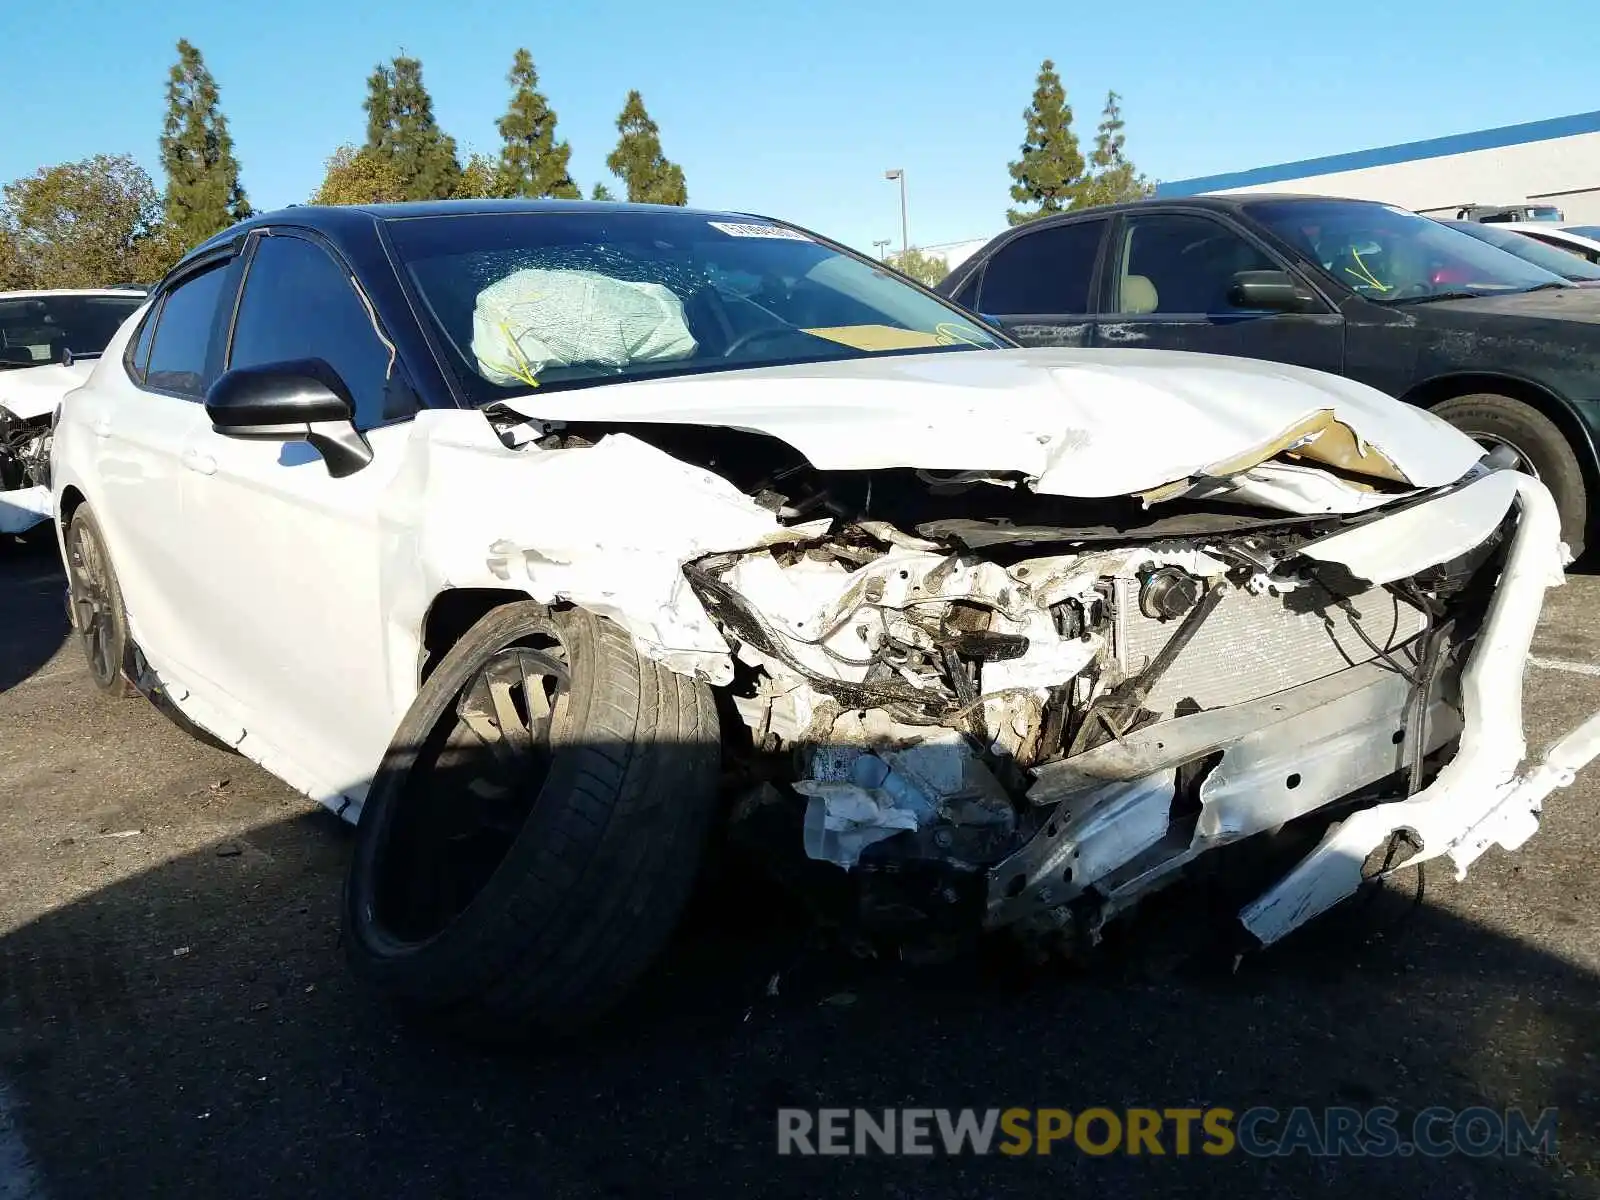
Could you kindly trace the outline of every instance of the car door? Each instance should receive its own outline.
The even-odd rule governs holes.
[[[1343,318],[1282,261],[1235,228],[1206,213],[1132,212],[1119,220],[1106,256],[1103,316],[1096,326],[1097,345],[1194,351],[1272,360],[1339,373],[1343,365]],[[1296,287],[1302,311],[1267,308],[1240,293],[1242,274],[1288,272],[1282,283]]]
[[[217,371],[220,337],[235,280],[233,254],[226,252],[191,265],[167,284],[143,320],[129,350],[119,363],[107,363],[95,376],[95,386],[83,390],[82,415],[97,441],[91,503],[105,534],[136,643],[159,672],[182,668],[195,654],[190,635],[192,545],[183,507],[183,456],[197,430],[208,425],[201,402],[204,390]]]
[[[206,693],[232,716],[276,772],[320,798],[363,789],[415,687],[416,663],[400,664],[392,679],[386,661],[382,510],[394,478],[402,465],[416,402],[394,349],[347,265],[324,243],[305,232],[277,228],[252,235],[227,361],[230,370],[319,357],[344,383],[374,457],[364,469],[337,479],[307,443],[240,440],[217,434],[207,425],[188,446],[184,489],[194,538],[210,567],[194,623]]]
[[[1110,222],[1104,218],[1055,223],[1029,230],[1001,244],[982,267],[973,303],[970,282],[961,288],[962,302],[995,321],[1020,343],[1031,346],[1085,346],[1091,344],[1092,300],[1101,245]]]

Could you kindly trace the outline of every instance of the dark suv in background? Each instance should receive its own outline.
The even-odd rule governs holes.
[[[937,290],[994,321],[1024,345],[1130,347],[1199,351],[1293,363],[1344,375],[1431,410],[1546,482],[1561,508],[1564,538],[1580,554],[1589,520],[1589,495],[1600,483],[1600,289],[1586,289],[1429,218],[1379,203],[1299,196],[1240,195],[1145,201],[1063,214],[1008,230],[954,270]]]

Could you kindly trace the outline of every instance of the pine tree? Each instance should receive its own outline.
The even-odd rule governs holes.
[[[639,92],[631,90],[616,124],[620,135],[618,145],[605,161],[608,169],[626,184],[628,201],[672,205],[688,204],[683,169],[665,158],[660,144],[658,127],[648,115]]]
[[[508,111],[496,123],[504,143],[499,158],[500,194],[530,198],[551,197],[570,199],[580,198],[581,193],[569,175],[570,145],[555,139],[556,114],[549,106],[545,96],[537,90],[538,76],[528,49],[518,48],[507,79],[513,90]]]
[[[421,62],[402,54],[387,65],[379,65],[368,79],[368,97],[364,104],[368,119],[366,151],[391,163],[401,181],[404,199],[412,200],[449,198],[455,195],[463,173],[454,139],[440,130],[433,113],[432,100],[423,83]]]
[[[160,143],[162,163],[167,176],[165,208],[167,222],[185,247],[193,246],[252,213],[239,179],[239,168],[225,118],[219,109],[219,90],[198,49],[184,39],[177,42],[178,60],[172,67],[167,88],[167,111]]]
[[[600,202],[613,202],[616,198],[604,182],[596,182],[593,186],[590,197],[591,201]]]
[[[1030,210],[1008,210],[1007,219],[1014,226],[1070,208],[1083,181],[1085,164],[1071,127],[1072,111],[1052,60],[1042,62],[1031,106],[1025,111],[1026,133],[1019,160],[1008,165],[1013,182],[1011,198],[1020,204],[1038,206]]]
[[[1154,189],[1126,158],[1124,152],[1124,123],[1120,114],[1119,95],[1112,90],[1108,95],[1089,161],[1091,173],[1079,190],[1076,207],[1116,203],[1140,198],[1152,193]]]

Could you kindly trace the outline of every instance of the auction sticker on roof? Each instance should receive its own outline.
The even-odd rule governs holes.
[[[810,242],[811,238],[799,231],[775,225],[760,223],[743,223],[711,221],[710,225],[734,237],[783,239]]]

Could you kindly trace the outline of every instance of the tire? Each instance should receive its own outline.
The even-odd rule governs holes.
[[[665,946],[690,895],[715,806],[720,763],[718,724],[710,689],[642,657],[622,628],[586,612],[519,602],[500,607],[478,621],[444,657],[405,715],[365,800],[345,890],[342,921],[349,960],[356,975],[401,1007],[442,1018],[459,1031],[495,1038],[569,1032],[584,1026],[614,1004]],[[521,691],[502,689],[497,738],[484,741],[482,700],[499,680],[518,678],[511,663],[520,665]],[[512,717],[546,733],[507,755],[504,728]],[[461,714],[476,707],[477,735]]]
[[[65,541],[72,621],[96,687],[110,697],[125,698],[135,694],[133,683],[133,650],[120,588],[100,527],[88,505],[82,505],[73,513]]]
[[[1551,491],[1560,514],[1562,534],[1576,560],[1583,553],[1589,517],[1586,482],[1580,462],[1569,440],[1547,416],[1522,401],[1498,394],[1475,394],[1451,398],[1432,408],[1432,412],[1483,444],[1508,446]]]

